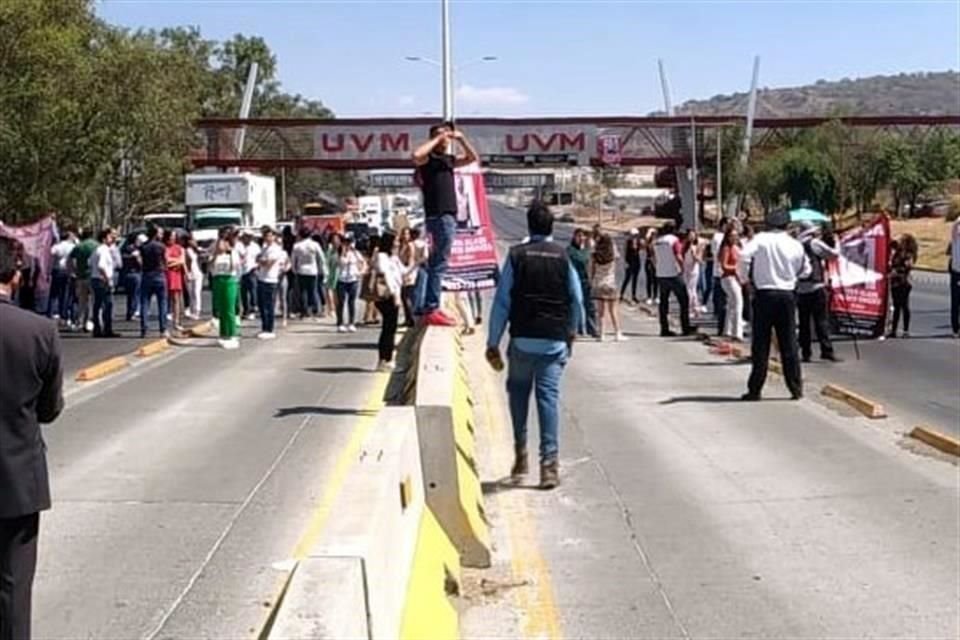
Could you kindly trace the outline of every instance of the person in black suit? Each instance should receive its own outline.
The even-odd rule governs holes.
[[[0,537],[0,640],[25,640],[30,638],[32,585],[36,564],[40,512],[51,507],[45,449],[40,424],[52,422],[63,410],[61,352],[57,329],[53,322],[10,304],[21,277],[18,254],[19,243],[9,238],[0,238],[0,381]]]

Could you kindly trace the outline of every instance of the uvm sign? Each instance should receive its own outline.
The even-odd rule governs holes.
[[[539,159],[545,156],[563,157],[563,163],[589,163],[590,153],[595,147],[595,127],[579,125],[541,126],[499,124],[471,125],[461,127],[485,161],[496,164],[540,164]],[[319,160],[331,161],[384,162],[389,161],[408,162],[413,149],[427,139],[429,127],[425,125],[390,124],[357,126],[332,124],[316,128],[314,138],[314,157]]]

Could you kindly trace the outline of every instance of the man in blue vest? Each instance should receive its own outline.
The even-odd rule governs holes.
[[[527,447],[527,422],[531,391],[535,391],[540,429],[540,489],[554,489],[559,483],[558,446],[560,381],[564,367],[569,357],[582,312],[582,295],[579,280],[563,246],[552,241],[553,216],[545,204],[534,201],[527,213],[529,240],[511,249],[502,269],[491,312],[486,358],[497,371],[503,367],[499,345],[509,322],[510,340],[507,352],[508,370],[507,389],[514,434],[515,460],[511,473],[514,482],[529,473]]]

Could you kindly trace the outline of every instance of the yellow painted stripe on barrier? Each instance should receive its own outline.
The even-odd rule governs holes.
[[[169,348],[169,342],[165,339],[160,339],[143,345],[136,351],[136,355],[141,358],[148,357],[161,353]]]
[[[454,640],[459,638],[459,620],[457,611],[447,594],[447,583],[451,580],[460,585],[459,561],[456,550],[429,508],[424,507],[406,595],[399,636],[403,640]]]
[[[934,429],[922,425],[913,428],[909,435],[913,438],[921,441],[943,452],[956,456],[960,456],[960,442],[955,438]]]
[[[128,360],[121,356],[117,356],[103,361],[79,371],[76,376],[76,381],[86,382],[100,379],[129,366]]]

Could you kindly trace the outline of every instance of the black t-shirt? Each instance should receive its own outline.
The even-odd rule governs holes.
[[[159,241],[153,240],[144,244],[140,249],[142,262],[142,270],[145,274],[165,271],[165,246]]]
[[[454,173],[456,158],[450,155],[431,153],[426,163],[419,167],[425,215],[431,217],[457,213],[457,203]]]

